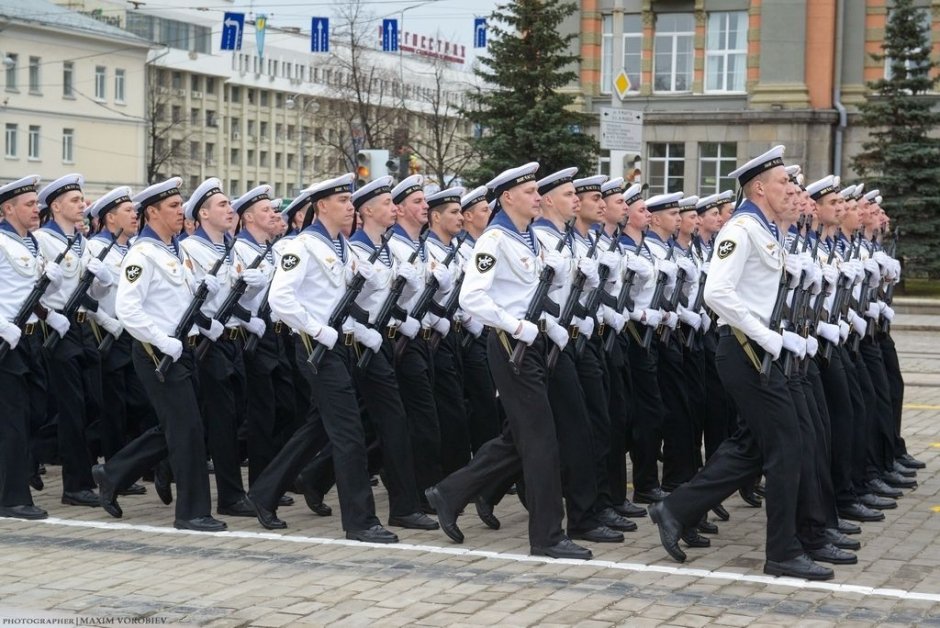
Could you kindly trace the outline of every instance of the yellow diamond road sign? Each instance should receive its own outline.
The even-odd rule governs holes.
[[[614,81],[614,87],[618,96],[622,101],[631,87],[630,79],[622,69],[615,78]]]

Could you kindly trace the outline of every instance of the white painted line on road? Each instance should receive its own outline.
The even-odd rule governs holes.
[[[600,560],[583,561],[570,559],[553,559],[544,557],[451,547],[443,547],[403,543],[393,544],[364,543],[356,541],[265,532],[237,531],[225,531],[211,535],[242,539],[265,540],[308,545],[327,545],[363,548],[370,547],[392,551],[468,556],[504,561],[589,566],[622,571],[660,573],[706,579],[727,580],[802,589],[808,589],[910,600],[940,602],[940,593],[929,593],[828,582],[818,582],[793,578],[756,575],[661,565]],[[51,517],[40,521],[9,520],[30,524],[39,523],[67,527],[134,531],[160,534],[203,535],[208,533],[157,526],[111,522],[72,520]]]

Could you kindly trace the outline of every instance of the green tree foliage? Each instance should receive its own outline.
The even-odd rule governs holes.
[[[938,80],[932,74],[937,65],[930,57],[930,14],[914,8],[912,0],[895,0],[887,24],[882,54],[872,55],[879,62],[887,60],[890,69],[887,78],[868,83],[872,93],[860,109],[862,124],[870,128],[870,139],[863,144],[863,151],[854,160],[853,167],[864,177],[868,188],[876,187],[882,191],[884,208],[895,226],[899,226],[902,234],[898,251],[904,256],[908,273],[940,276],[940,141],[929,134],[940,125],[937,97],[927,94],[935,90]]]
[[[487,83],[485,90],[471,95],[471,103],[464,114],[483,131],[473,142],[480,159],[478,167],[472,178],[483,183],[501,171],[531,161],[539,161],[542,175],[575,165],[584,176],[595,171],[598,145],[595,139],[582,133],[582,129],[592,123],[593,117],[568,108],[574,103],[574,95],[560,91],[579,78],[575,69],[580,58],[568,52],[569,43],[576,38],[574,34],[563,36],[558,32],[564,19],[575,11],[576,4],[560,0],[515,0],[498,8],[488,20],[488,55],[481,58],[475,73]]]

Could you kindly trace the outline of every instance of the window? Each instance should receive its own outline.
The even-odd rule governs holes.
[[[115,102],[121,103],[125,102],[125,79],[126,75],[124,69],[115,69],[114,98]]]
[[[692,86],[694,19],[692,13],[665,13],[657,15],[654,43],[654,90],[660,92],[689,92]]]
[[[195,127],[199,124],[201,116],[200,114],[200,110],[196,108],[191,108],[190,113],[190,124]]]
[[[236,86],[232,86],[230,89],[230,95],[229,100],[233,103],[241,103],[241,94],[240,87]]]
[[[182,73],[178,71],[174,71],[171,75],[171,87],[174,89],[181,89],[183,81],[182,77]]]
[[[30,125],[28,133],[28,158],[32,160],[38,160],[40,157],[40,127],[36,125]]]
[[[747,12],[738,12],[715,12],[708,15],[706,42],[706,80],[705,91],[710,92],[745,92],[747,45]]]
[[[229,194],[233,197],[239,196],[239,180],[231,179],[229,187]]]
[[[8,53],[5,56],[4,63],[6,67],[6,83],[5,87],[7,91],[17,91],[17,70],[18,54]]]
[[[259,156],[259,167],[269,167],[268,151],[260,151]]]
[[[215,158],[214,149],[214,143],[206,143],[205,148],[205,157],[207,165],[214,165]]]
[[[233,147],[230,151],[230,159],[229,161],[231,165],[240,165],[240,156],[239,149]]]
[[[283,132],[284,125],[281,123],[275,123],[275,139],[278,141],[284,141]]]
[[[650,195],[681,191],[684,187],[684,143],[649,143],[648,148],[648,161]]]
[[[18,125],[11,123],[6,123],[5,128],[5,157],[10,158],[17,158],[18,154],[17,147]]]
[[[206,77],[205,82],[205,94],[215,94],[215,89],[216,81],[214,77]]]
[[[247,120],[246,132],[249,137],[255,137],[255,120]]]
[[[190,159],[193,161],[197,161],[201,158],[199,156],[200,148],[200,142],[196,141],[190,141]]]
[[[255,151],[252,149],[248,149],[246,156],[246,165],[252,167],[256,165],[255,156]],[[251,187],[249,183],[249,188]]]
[[[275,168],[279,170],[282,166],[283,162],[283,154],[279,152],[275,152]]]
[[[30,93],[39,94],[41,93],[40,69],[40,58],[32,56],[29,59],[29,89]]]
[[[642,17],[637,14],[625,14],[623,18],[623,62],[622,66],[630,81],[630,92],[637,92],[641,84]],[[606,94],[611,93],[614,76],[620,72],[621,67],[614,67],[613,58],[613,16],[606,14],[603,18],[603,31],[601,43],[601,79],[600,92]]]
[[[248,104],[252,105],[256,104],[256,93],[254,89],[249,89],[248,88],[247,93]]]
[[[74,66],[72,62],[64,62],[63,67],[63,97],[68,98],[74,98],[74,93],[73,88]]]
[[[265,90],[261,90],[260,95],[260,105],[263,107],[269,107],[269,92]]]
[[[195,75],[191,75],[190,86],[191,91],[200,91],[201,83],[201,76]]]
[[[177,123],[182,122],[183,117],[182,116],[182,111],[181,107],[177,105],[173,105],[171,109],[171,119],[173,123]]]
[[[234,139],[238,139],[240,135],[241,129],[241,123],[240,118],[234,117],[230,119],[230,127],[231,137]]]
[[[171,140],[171,156],[178,159],[183,157],[183,140]]]
[[[266,121],[260,121],[260,133],[261,137],[267,139],[269,135],[269,123]]]
[[[704,196],[735,189],[735,179],[729,176],[736,167],[737,162],[736,143],[699,143],[699,193]]]
[[[106,68],[103,66],[96,66],[95,71],[95,98],[98,100],[106,100]]]
[[[74,163],[74,129],[63,128],[62,147],[62,161],[65,163]]]

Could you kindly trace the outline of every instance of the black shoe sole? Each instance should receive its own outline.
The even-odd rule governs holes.
[[[427,530],[436,530],[440,528],[439,524],[436,522],[432,522],[427,525],[407,523],[401,520],[394,518],[390,518],[387,524],[391,527],[399,527],[404,529]]]
[[[814,575],[812,574],[798,574],[789,572],[789,570],[779,568],[765,565],[764,570],[763,570],[765,574],[779,577],[788,577],[816,581],[823,581],[833,579],[835,574],[831,571],[827,574]]]
[[[593,553],[589,552],[586,555],[582,554],[576,555],[549,551],[545,549],[532,547],[530,549],[530,554],[537,556],[542,556],[557,559],[566,559],[585,560],[585,561],[593,559]]]
[[[100,506],[100,503],[97,499],[93,502],[87,502],[64,497],[60,500],[63,505],[78,506],[90,507],[95,508]]]
[[[683,550],[677,546],[678,544],[671,548],[668,546],[664,538],[661,523],[661,517],[652,510],[650,512],[650,517],[654,524],[656,524],[661,544],[670,556],[672,558],[676,561],[682,563],[686,562],[687,556]]]

